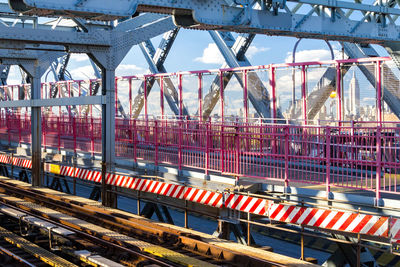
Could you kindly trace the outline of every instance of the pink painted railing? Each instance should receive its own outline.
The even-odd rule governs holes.
[[[287,124],[272,124],[199,121],[195,120],[132,120],[116,119],[116,153],[117,157],[139,160],[181,168],[202,169],[206,174],[215,173],[243,177],[249,177],[276,181],[285,184],[310,184],[325,185],[328,192],[331,186],[373,191],[380,197],[381,192],[400,193],[400,128],[393,123],[382,123],[382,127],[371,123],[341,123],[341,126],[299,126]],[[64,149],[77,152],[96,153],[101,151],[101,119],[76,118],[66,117],[43,117],[43,147],[48,148]],[[0,117],[0,140],[11,143],[30,143],[30,118],[26,116],[7,115],[2,113]]]
[[[125,158],[149,161],[155,164],[165,164],[179,168],[201,169],[206,173],[217,173],[273,180],[287,185],[295,183],[325,185],[327,190],[334,186],[373,191],[380,197],[381,192],[398,193],[400,177],[399,134],[400,130],[395,123],[385,123],[382,105],[382,85],[396,85],[398,81],[390,70],[391,58],[368,58],[364,59],[338,60],[316,62],[277,64],[230,69],[208,70],[120,77],[116,78],[116,96],[130,100],[126,109],[127,117],[133,117],[133,84],[146,88],[152,80],[158,82],[160,91],[159,100],[161,120],[151,120],[148,105],[153,94],[144,93],[144,119],[116,119],[116,156]],[[97,118],[100,114],[96,107],[79,106],[74,110],[61,107],[43,113],[59,115],[44,116],[42,121],[43,135],[42,143],[45,148],[65,149],[94,154],[101,151],[101,119]],[[377,100],[373,118],[379,122],[350,123],[342,121],[352,114],[346,114],[344,92],[347,73],[356,66],[367,68],[376,80],[371,96]],[[321,85],[319,89],[326,88],[337,93],[337,97],[330,100],[330,108],[335,107],[337,121],[313,121],[307,117],[308,96],[306,90],[314,88],[324,72],[333,70],[336,78],[335,88]],[[0,116],[0,138],[4,143],[30,143],[30,120],[27,109],[4,109]],[[102,88],[98,80],[84,81],[69,81],[42,84],[42,98],[66,97],[96,94]],[[270,91],[272,121],[279,124],[264,124],[249,119],[249,90],[261,80]],[[224,83],[223,76],[229,73],[242,78],[244,120],[229,123],[225,116],[224,94],[235,89]],[[300,100],[301,126],[285,124],[278,117],[278,96],[300,88]],[[205,82],[211,83],[217,79],[220,89],[219,122],[205,121],[193,114],[202,114]],[[169,90],[166,86],[172,83],[178,90],[179,119],[167,120],[164,111],[164,90]],[[189,90],[197,89],[197,112],[190,114],[190,120],[183,120],[184,92]],[[0,86],[0,90],[5,90],[6,100],[20,99],[15,93],[30,90],[29,86]],[[363,91],[372,85],[364,79]],[[253,79],[255,74],[259,75],[259,80]]]

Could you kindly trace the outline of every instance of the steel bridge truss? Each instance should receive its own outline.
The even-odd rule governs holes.
[[[103,131],[103,150],[104,173],[113,169],[115,158],[114,146],[115,110],[127,117],[120,102],[115,102],[115,70],[132,46],[139,44],[148,62],[152,73],[161,73],[166,71],[163,64],[177,34],[177,26],[193,29],[208,30],[223,55],[228,67],[251,65],[244,55],[255,34],[282,35],[367,44],[371,43],[383,45],[392,55],[397,63],[400,29],[397,22],[400,12],[397,1],[375,1],[372,5],[360,2],[311,0],[234,1],[228,0],[206,0],[178,0],[174,1],[158,0],[121,0],[118,5],[110,6],[107,0],[89,0],[85,1],[65,0],[57,3],[49,0],[9,0],[10,7],[20,15],[17,16],[4,5],[0,5],[0,10],[4,18],[0,23],[0,49],[15,49],[48,50],[65,53],[57,65],[51,63],[59,81],[69,77],[66,68],[68,61],[68,53],[86,53],[101,70],[94,69],[101,76],[101,95],[91,100],[72,100],[62,103],[57,99],[37,99],[33,92],[37,89],[40,70],[29,71],[32,84],[32,101],[6,104],[5,108],[20,106],[27,106],[36,109],[41,106],[70,105],[69,113],[78,105],[97,104],[102,105]],[[248,91],[248,97],[261,117],[282,117],[276,106],[270,108],[270,97],[259,77],[248,74],[245,78],[234,74],[243,88],[247,88],[249,83],[255,84]],[[209,95],[205,96],[204,105],[199,105],[198,114],[204,118],[208,117],[219,97],[223,102],[223,89],[232,77],[219,77],[219,82],[214,82]],[[181,88],[176,89],[171,81],[166,80],[161,83],[160,87],[166,87],[163,93],[172,111],[181,116],[187,116],[187,109],[183,104]],[[141,85],[140,94],[136,97],[132,114],[138,115],[147,95],[156,81],[150,80]],[[390,88],[384,88],[384,97],[396,114],[397,99],[390,100]],[[157,52],[149,40],[153,37],[166,32]],[[310,105],[312,113],[319,109],[326,97],[326,93],[317,93],[323,98]],[[39,24],[36,15],[57,18],[50,23]],[[230,33],[215,32],[214,30],[243,33],[233,42]],[[74,28],[63,24],[64,18],[73,18]],[[1,72],[3,84],[7,73],[7,67],[2,67]],[[40,115],[32,119],[33,124],[40,124]],[[111,204],[108,197],[104,195],[105,204]],[[347,53],[351,55],[349,46],[344,44]],[[34,169],[40,169],[38,163],[34,163]],[[34,171],[35,183],[40,183]],[[35,57],[34,62],[40,62],[40,57]],[[322,76],[332,81],[331,74],[326,74],[330,77]],[[88,97],[87,92],[82,94],[83,98]],[[373,79],[369,79],[372,84],[377,83]],[[354,52],[350,57],[358,57]],[[368,77],[368,69],[364,74]],[[307,118],[307,108],[304,113]],[[270,115],[272,109],[275,113]]]

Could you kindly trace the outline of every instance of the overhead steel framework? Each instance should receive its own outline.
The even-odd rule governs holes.
[[[384,44],[389,41],[398,41],[399,28],[396,24],[400,11],[397,7],[397,1],[377,1],[373,4],[365,4],[361,2],[313,0],[208,0],[176,0],[172,1],[164,0],[120,0],[118,5],[112,5],[106,0],[89,0],[83,1],[67,0],[60,2],[56,2],[49,0],[9,0],[10,6],[16,11],[26,15],[78,17],[97,20],[112,20],[129,17],[137,13],[146,12],[172,14],[177,25],[194,29],[212,30],[216,29],[228,31],[292,36],[306,38],[330,39],[354,42],[364,42]],[[326,15],[318,16],[323,11]]]

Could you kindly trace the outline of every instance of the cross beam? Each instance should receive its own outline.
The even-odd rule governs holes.
[[[63,16],[70,17],[79,16],[94,19],[112,20],[123,17],[130,17],[137,12],[168,13],[173,15],[175,23],[184,27],[205,30],[213,30],[217,28],[224,31],[231,31],[258,34],[281,35],[310,38],[346,41],[350,42],[383,44],[388,41],[399,42],[400,28],[395,22],[400,15],[400,10],[394,1],[380,2],[373,4],[358,2],[315,0],[297,0],[247,1],[211,0],[177,0],[173,1],[157,0],[121,0],[118,5],[113,5],[107,0],[87,0],[83,3],[77,5],[77,1],[67,0],[56,2],[48,0],[9,0],[11,7],[22,14],[29,15]],[[367,13],[363,18],[336,16],[340,13],[353,13],[355,10]],[[327,10],[326,16],[314,16],[321,10]],[[291,6],[295,5],[296,9],[290,10]],[[369,22],[366,17],[373,18]]]

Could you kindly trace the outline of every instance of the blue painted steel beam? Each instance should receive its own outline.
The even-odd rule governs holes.
[[[264,1],[261,7],[253,1],[245,1],[207,0],[120,0],[118,5],[113,5],[107,0],[88,0],[81,5],[77,5],[75,0],[54,1],[50,0],[9,0],[12,7],[23,14],[32,15],[48,15],[79,16],[94,19],[113,20],[120,17],[130,17],[137,12],[166,13],[172,14],[177,25],[193,29],[212,30],[216,29],[220,30],[259,34],[279,35],[334,40],[363,43],[377,43],[382,44],[387,41],[399,42],[400,27],[394,23],[384,23],[384,18],[389,15],[391,20],[396,16],[400,16],[400,9],[395,5],[354,3],[349,1],[308,0],[300,0],[286,1],[290,3],[303,5],[297,12],[307,13],[306,15],[292,12],[284,1]],[[348,11],[360,11],[365,12],[367,16],[376,18],[369,22],[364,19],[355,19],[336,15]],[[318,16],[318,12],[325,9],[330,10],[323,16]]]

